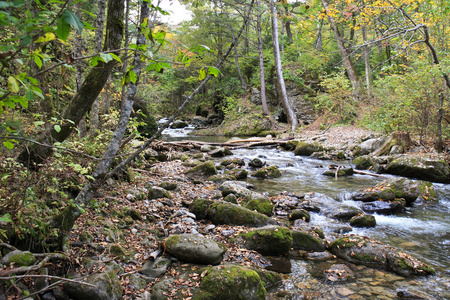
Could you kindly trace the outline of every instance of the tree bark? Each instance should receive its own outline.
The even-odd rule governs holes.
[[[339,31],[336,25],[334,18],[328,14],[329,6],[326,0],[321,0],[329,21],[330,22],[330,26],[334,33],[338,46],[340,52],[342,57],[344,67],[345,67],[347,74],[352,84],[352,88],[353,98],[357,101],[361,99],[361,84],[358,75],[351,59],[351,54],[348,48],[345,47],[343,37]]]
[[[62,124],[59,132],[53,128],[49,131],[42,133],[40,141],[44,141],[49,144],[53,144],[54,140],[61,142],[67,138],[78,124],[82,118],[90,108],[105,84],[113,68],[117,63],[114,59],[107,63],[101,62],[96,66],[92,68],[74,97],[62,114]],[[120,47],[123,35],[123,21],[124,11],[123,0],[110,0],[108,3],[108,10],[106,38],[103,50],[105,51],[119,49]],[[22,151],[17,160],[34,169],[47,158],[53,154],[51,148],[41,146],[36,143]]]
[[[362,33],[364,45],[363,49],[364,51],[365,72],[366,88],[368,98],[370,99],[371,95],[370,72],[371,73],[370,59],[369,46],[365,43],[367,43],[366,25],[362,25]]]
[[[403,147],[403,152],[405,152],[409,149],[411,145],[411,141],[410,136],[408,132],[393,132],[383,145],[377,150],[373,152],[373,156],[378,156],[389,155],[390,152],[393,146],[397,145]]]
[[[281,102],[289,123],[291,126],[292,133],[298,125],[298,121],[293,108],[291,104],[288,99],[285,84],[282,70],[280,50],[278,40],[278,27],[277,12],[274,0],[271,0],[270,2],[272,13],[272,34],[274,54],[274,58],[278,83],[280,88],[281,98]]]
[[[106,0],[98,0],[98,4],[97,15],[94,25],[96,28],[94,39],[94,49],[95,53],[99,53],[102,48],[103,36],[105,16]],[[100,98],[98,95],[92,106],[90,116],[90,134],[94,136],[98,135],[99,123],[99,114]]]
[[[261,17],[263,12],[261,10],[260,2],[261,1],[257,0],[256,4],[258,9],[257,16],[257,27],[258,41],[259,59],[260,81],[260,85],[261,85],[260,89],[261,101],[263,112],[264,115],[269,115],[269,112],[267,104],[266,93],[265,80],[264,61],[263,48],[261,24]]]

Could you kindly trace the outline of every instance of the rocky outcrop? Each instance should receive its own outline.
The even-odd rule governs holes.
[[[168,253],[185,262],[206,265],[217,265],[223,260],[223,256],[227,249],[224,245],[200,236],[191,234],[181,234],[179,235],[173,235],[168,238],[165,243],[166,249]]]
[[[352,235],[347,237],[335,239],[330,245],[329,249],[332,253],[341,258],[353,263],[377,267],[382,267],[405,276],[412,275],[429,275],[435,273],[434,269],[415,258],[407,254],[378,242],[365,237],[356,236]]]

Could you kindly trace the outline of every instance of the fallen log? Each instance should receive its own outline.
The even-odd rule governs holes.
[[[353,172],[359,174],[364,175],[368,175],[376,177],[386,177],[383,175],[378,174],[365,171],[357,170],[354,169]]]

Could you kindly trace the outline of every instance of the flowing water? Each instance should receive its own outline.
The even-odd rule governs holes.
[[[269,294],[268,298],[275,299],[397,299],[397,293],[404,290],[420,296],[424,299],[450,299],[450,184],[434,184],[440,201],[436,204],[419,203],[407,208],[406,212],[396,215],[375,215],[377,227],[368,229],[354,228],[349,234],[363,235],[380,241],[410,254],[430,265],[438,272],[435,276],[421,277],[403,277],[386,271],[347,264],[355,273],[355,279],[341,283],[326,281],[325,272],[332,264],[344,263],[336,259],[331,261],[301,260],[291,260],[291,272],[277,290]],[[383,180],[395,176],[387,175],[383,178],[366,175],[354,175],[350,177],[333,178],[321,175],[330,164],[351,165],[349,161],[326,161],[296,156],[291,152],[274,148],[235,149],[232,156],[242,158],[247,162],[258,156],[269,165],[276,165],[282,172],[283,176],[279,178],[262,180],[250,177],[246,181],[256,186],[256,191],[276,195],[283,191],[294,192],[303,194],[318,193],[326,195],[350,205],[359,206],[357,202],[350,200],[351,193],[357,190],[375,185]],[[326,228],[330,220],[318,214],[312,213],[310,225]],[[178,136],[173,136],[174,130],[163,132],[171,139],[186,139],[186,130],[178,130]],[[205,141],[223,142],[215,137],[201,138]],[[199,136],[188,138],[200,140]]]

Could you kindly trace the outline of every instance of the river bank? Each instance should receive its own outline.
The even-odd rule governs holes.
[[[294,225],[287,218],[292,208],[287,209],[293,200],[298,205],[314,198],[354,206],[358,205],[347,196],[358,189],[371,187],[385,179],[363,174],[337,180],[320,175],[334,162],[299,156],[279,148],[264,148],[233,150],[233,155],[217,158],[210,157],[207,152],[157,145],[146,153],[140,162],[131,167],[124,178],[109,181],[107,186],[93,201],[76,223],[71,233],[69,264],[63,264],[61,268],[49,269],[51,274],[73,278],[87,277],[86,281],[97,285],[97,290],[109,290],[110,294],[99,299],[150,299],[213,299],[200,297],[199,290],[205,277],[222,269],[231,270],[237,266],[246,267],[238,270],[254,275],[252,267],[260,271],[263,266],[278,272],[269,279],[265,279],[265,299],[398,299],[403,295],[413,295],[418,299],[446,299],[449,288],[448,259],[443,261],[449,240],[445,235],[446,224],[440,221],[449,209],[446,185],[438,185],[439,203],[431,205],[419,203],[397,216],[376,215],[377,228],[351,228],[347,222],[328,219],[321,213],[310,211],[311,222]],[[233,160],[232,165],[248,172],[245,185],[264,195],[276,208],[271,218],[275,224],[290,228],[306,226],[322,228],[325,243],[329,245],[344,232],[379,239],[386,244],[411,253],[436,268],[436,275],[424,277],[404,276],[378,266],[374,268],[346,261],[327,251],[297,250],[272,258],[236,243],[234,239],[244,233],[253,231],[253,226],[226,224],[211,221],[199,212],[193,213],[192,204],[200,198],[219,203],[226,199],[220,181],[214,182],[209,176],[193,177],[186,173],[191,168],[203,163],[213,162],[220,176],[228,171],[226,160]],[[206,269],[202,264],[186,262],[168,249],[166,242],[168,238],[187,234],[202,236],[223,245],[226,249],[217,269]],[[370,132],[332,129],[326,132],[309,132],[298,139],[309,137],[339,149],[355,145],[372,136]],[[248,163],[258,157],[267,165],[278,166],[282,177],[259,179],[253,176],[256,169]],[[89,291],[66,286],[43,293],[58,299],[66,299],[62,296],[69,290],[72,299],[83,299]],[[254,294],[261,300],[261,289]]]

